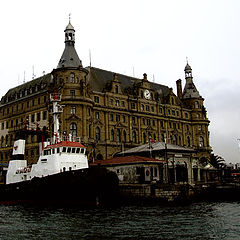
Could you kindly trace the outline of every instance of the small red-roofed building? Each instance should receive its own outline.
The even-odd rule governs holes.
[[[101,160],[90,164],[90,166],[102,166],[116,173],[119,179],[120,183],[144,183],[157,182],[161,183],[165,182],[166,178],[165,169],[165,160],[156,159],[140,156],[120,156],[122,157],[117,157],[105,160]]]

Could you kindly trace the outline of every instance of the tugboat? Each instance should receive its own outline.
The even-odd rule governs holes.
[[[7,172],[5,185],[0,185],[0,203],[35,203],[58,204],[89,204],[93,205],[114,203],[118,194],[118,178],[115,173],[109,171],[101,167],[93,167],[89,168],[86,152],[86,147],[80,143],[80,138],[70,135],[62,137],[59,132],[59,114],[63,111],[62,107],[59,103],[61,100],[61,95],[57,93],[50,94],[50,99],[53,105],[53,109],[54,133],[52,138],[42,142],[40,145],[40,155],[36,164],[28,166],[27,160],[24,160],[25,144],[25,139],[19,139],[14,142],[13,151],[13,158],[10,160]]]

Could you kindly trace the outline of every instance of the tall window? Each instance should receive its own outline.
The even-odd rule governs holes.
[[[199,102],[197,100],[195,103],[195,108],[199,108]]]
[[[70,126],[70,134],[74,137],[78,136],[77,135],[77,124],[75,123],[71,123]]]
[[[96,127],[95,132],[95,137],[98,142],[100,139],[100,128],[98,127]]]
[[[204,147],[204,140],[202,136],[200,136],[199,139],[199,145],[200,147]]]
[[[99,97],[98,96],[94,96],[94,101],[95,103],[99,103]]]
[[[4,136],[2,136],[1,139],[1,147],[4,147]]]
[[[115,93],[117,93],[118,95],[119,91],[117,84],[115,87]]]
[[[135,144],[137,142],[136,133],[134,130],[132,133],[132,140]]]
[[[91,124],[89,124],[89,129],[88,127],[89,134],[89,138],[91,138]]]
[[[124,129],[123,134],[123,142],[126,142],[126,131]]]
[[[72,114],[76,114],[76,106],[71,106],[70,113]]]
[[[143,143],[146,143],[146,134],[147,133],[143,132]]]
[[[75,90],[70,90],[70,95],[71,97],[75,97]]]
[[[120,129],[117,129],[117,142],[121,142],[121,134]]]
[[[188,135],[187,140],[187,146],[190,147],[191,145],[190,137]]]
[[[70,82],[73,83],[75,82],[75,75],[76,74],[72,73],[70,75]]]
[[[100,119],[100,113],[99,112],[95,112],[95,117],[96,119]]]
[[[111,141],[114,141],[114,130],[112,128],[111,133]]]

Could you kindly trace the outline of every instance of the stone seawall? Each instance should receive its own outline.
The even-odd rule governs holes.
[[[155,184],[120,184],[119,188],[121,197],[125,199],[137,199],[152,200],[164,202],[169,202],[184,201],[188,199],[189,191],[188,192],[189,188],[188,185],[177,185]]]

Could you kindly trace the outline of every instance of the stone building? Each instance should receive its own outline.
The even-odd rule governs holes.
[[[51,104],[49,100],[49,93],[57,92],[62,94],[63,111],[60,115],[60,133],[75,136],[80,136],[83,144],[87,146],[89,159],[107,159],[124,150],[141,145],[148,142],[150,138],[159,141],[166,141],[170,143],[195,149],[197,158],[208,158],[211,151],[208,127],[209,123],[204,105],[204,101],[193,82],[192,70],[188,63],[185,68],[185,86],[183,90],[181,80],[177,80],[177,96],[170,87],[149,81],[145,72],[142,79],[115,73],[94,67],[84,67],[75,49],[75,31],[70,21],[65,30],[65,48],[57,67],[52,72],[18,86],[9,90],[1,99],[0,112],[0,161],[2,165],[7,164],[11,156],[13,143],[17,130],[22,129],[31,130],[26,138],[26,158],[30,163],[37,162],[39,151],[40,129],[52,136],[52,125]]]

